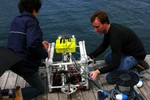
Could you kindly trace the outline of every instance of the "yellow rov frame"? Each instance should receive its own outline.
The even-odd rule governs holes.
[[[74,36],[73,36],[70,38],[63,38],[59,36],[56,40],[56,46],[55,44],[56,53],[72,53],[76,52],[76,40]]]
[[[51,43],[49,48],[48,51],[50,55],[50,57],[45,60],[47,74],[48,82],[49,92],[52,92],[53,89],[57,89],[60,88],[63,93],[68,94],[74,93],[81,85],[81,84],[71,84],[66,82],[68,76],[66,75],[67,71],[70,75],[69,70],[71,68],[75,68],[77,64],[79,68],[78,74],[79,73],[81,76],[81,78],[82,86],[86,88],[88,91],[89,87],[89,80],[86,78],[84,78],[89,76],[87,75],[84,76],[86,77],[82,77],[83,74],[85,74],[85,71],[88,72],[88,60],[85,47],[85,41],[80,41],[78,42],[79,46],[78,44],[77,46],[76,39],[73,34],[72,37],[68,38],[63,38],[59,36],[56,40],[56,42]],[[57,86],[52,83],[56,80],[54,80],[54,76],[57,71],[59,75],[60,73],[61,80],[60,78],[61,85],[57,85]],[[53,61],[54,53],[58,54],[62,54],[62,61],[57,61],[55,62]],[[80,55],[79,59],[75,60],[72,54],[76,52],[79,52],[80,54]],[[77,49],[78,48],[80,49]],[[80,51],[77,51],[78,50]]]

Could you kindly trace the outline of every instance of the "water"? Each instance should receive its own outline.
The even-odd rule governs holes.
[[[150,29],[149,25],[150,21],[150,0],[112,0],[114,1],[106,0],[42,0],[43,4],[38,17],[39,22],[44,34],[44,39],[50,42],[54,42],[58,35],[65,34],[72,35],[73,33],[77,39],[77,41],[85,40],[86,44],[87,53],[89,53],[95,49],[101,42],[103,37],[94,32],[93,28],[90,22],[90,18],[94,11],[101,9],[107,12],[110,18],[110,22],[114,22],[122,24],[129,27],[134,30],[144,44],[146,51],[147,55],[148,54],[150,53],[150,45],[149,37]],[[7,42],[7,37],[9,30],[10,24],[14,17],[19,14],[17,6],[18,2],[18,0],[12,0],[14,1],[6,0],[1,0],[0,3],[0,45],[6,46]],[[99,57],[100,59],[103,55],[103,54]]]

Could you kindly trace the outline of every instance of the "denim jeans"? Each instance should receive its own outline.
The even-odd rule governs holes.
[[[31,87],[27,87],[23,88],[22,89],[23,100],[30,100],[35,97],[43,93],[44,93],[45,89],[41,80],[39,76],[38,72],[35,73],[31,76],[27,78],[26,77],[22,77],[30,84]]]
[[[114,71],[119,70],[128,70],[132,68],[136,65],[137,65],[138,61],[132,56],[124,55],[122,55],[120,64],[116,70]],[[104,56],[104,60],[107,62],[105,63],[111,63],[112,61],[112,56],[111,52],[109,52]],[[111,78],[111,72],[109,72],[106,77],[106,79],[109,84],[113,84]]]

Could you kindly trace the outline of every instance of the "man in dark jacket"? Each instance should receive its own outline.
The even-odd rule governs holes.
[[[91,21],[94,28],[96,32],[97,32],[101,35],[104,34],[104,38],[102,42],[99,46],[93,53],[89,54],[90,58],[94,58],[101,54],[102,53],[110,46],[111,50],[111,52],[107,53],[104,59],[105,59],[106,63],[108,64],[102,68],[99,69],[92,72],[91,73],[91,77],[94,79],[96,79],[99,74],[103,74],[114,71],[115,70],[128,70],[134,67],[139,62],[144,60],[146,55],[143,44],[142,43],[136,34],[130,29],[126,27],[119,24],[114,23],[110,24],[109,21],[107,14],[103,11],[98,11],[94,13],[95,14],[91,17]],[[108,82],[111,83],[111,80],[109,80],[110,75],[109,75],[106,77]]]
[[[48,57],[48,54],[45,48],[44,48],[46,43],[47,44],[49,42],[43,42],[43,34],[39,25],[39,23],[36,17],[38,14],[38,12],[41,7],[41,0],[20,0],[18,5],[20,13],[22,13],[20,15],[14,18],[11,25],[9,34],[8,39],[8,43],[7,47],[12,51],[19,57],[23,59],[12,66],[11,66],[10,70],[23,77],[31,86],[32,87],[26,87],[22,89],[23,99],[25,100],[29,100],[34,97],[44,92],[45,90],[40,78],[38,74],[38,69],[41,62],[41,59],[44,59]]]

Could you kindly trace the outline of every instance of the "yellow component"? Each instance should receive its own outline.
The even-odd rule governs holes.
[[[23,100],[22,94],[20,86],[17,86],[16,88],[15,95],[16,93],[16,97],[14,98],[4,98],[0,99],[1,100]]]
[[[74,37],[70,38],[64,38],[58,37],[56,40],[56,46],[55,44],[56,53],[72,53],[76,52],[76,39]]]

